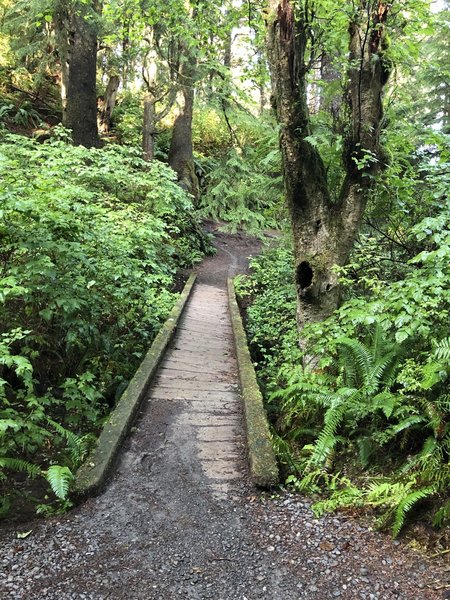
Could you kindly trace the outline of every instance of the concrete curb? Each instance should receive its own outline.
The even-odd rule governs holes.
[[[279,483],[279,474],[275,456],[272,445],[268,422],[264,407],[261,393],[258,385],[254,368],[247,345],[247,340],[236,299],[233,281],[228,279],[228,288],[229,304],[239,370],[239,375],[244,406],[247,434],[247,440],[251,475],[254,482],[258,487],[269,488]]]
[[[130,430],[137,412],[145,395],[150,382],[174,334],[181,315],[193,288],[196,278],[196,274],[191,274],[176,304],[158,333],[144,359],[112,412],[99,437],[97,444],[81,467],[76,472],[72,495],[80,499],[98,494],[102,489],[113,466],[115,459],[123,441]]]

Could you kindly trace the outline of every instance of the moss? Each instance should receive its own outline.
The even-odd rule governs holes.
[[[272,487],[278,483],[279,479],[278,468],[273,450],[267,417],[264,409],[262,396],[258,384],[248,348],[247,341],[236,300],[233,282],[229,279],[228,286],[230,310],[239,370],[239,375],[244,406],[247,435],[247,441],[251,476],[255,484],[264,488]]]

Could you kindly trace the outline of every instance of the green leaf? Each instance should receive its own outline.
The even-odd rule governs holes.
[[[396,331],[395,338],[397,342],[397,343],[401,343],[406,340],[409,336],[409,335],[408,331],[403,329],[397,332]]]
[[[71,471],[68,467],[64,466],[57,465],[53,465],[47,470],[46,474],[46,478],[49,482],[52,490],[59,499],[64,500],[67,498],[70,485],[73,479],[73,475]]]

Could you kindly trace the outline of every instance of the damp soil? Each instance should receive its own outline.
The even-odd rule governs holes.
[[[403,540],[393,541],[350,515],[342,514],[314,518],[310,500],[283,490],[268,494],[254,488],[249,481],[244,446],[235,443],[242,476],[225,495],[216,496],[199,464],[196,447],[187,440],[182,444],[173,436],[174,424],[183,408],[179,401],[153,403],[142,410],[130,437],[126,440],[115,471],[105,491],[64,515],[20,524],[7,523],[0,532],[0,597],[15,599],[117,599],[172,600],[178,599],[253,600],[264,598],[272,600],[326,600],[336,598],[344,600],[435,600],[449,597],[449,565],[444,554],[431,559],[411,549]],[[215,256],[206,259],[198,269],[198,282],[224,289],[228,277],[247,269],[247,257],[258,252],[261,243],[242,234],[234,236],[217,232]],[[23,540],[17,536],[28,533]]]

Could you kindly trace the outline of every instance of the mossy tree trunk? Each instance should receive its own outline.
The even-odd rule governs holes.
[[[170,166],[176,171],[180,185],[190,193],[197,200],[199,196],[199,187],[198,180],[195,170],[193,154],[192,123],[195,92],[195,78],[197,67],[197,59],[194,51],[181,41],[180,46],[180,54],[183,58],[180,64],[179,75],[179,94],[178,99],[179,111],[174,123],[168,160]]]
[[[120,82],[119,76],[115,75],[111,75],[106,88],[104,96],[98,99],[98,123],[99,129],[102,133],[106,134],[110,132],[113,112],[116,104],[116,100]]]
[[[298,305],[297,316],[300,331],[308,323],[324,319],[337,308],[339,300],[338,278],[333,267],[345,264],[361,224],[369,190],[380,165],[379,135],[382,122],[382,90],[387,79],[381,58],[384,27],[389,8],[380,1],[368,3],[363,0],[357,3],[359,8],[349,26],[349,51],[348,88],[350,123],[343,159],[346,173],[342,189],[339,194],[331,194],[323,161],[316,147],[307,139],[312,134],[307,102],[307,77],[313,15],[309,11],[307,2],[294,3],[288,0],[271,0],[268,23],[268,44],[275,108],[281,127],[280,142],[283,160],[286,197],[291,217],[295,256],[295,270]]]

